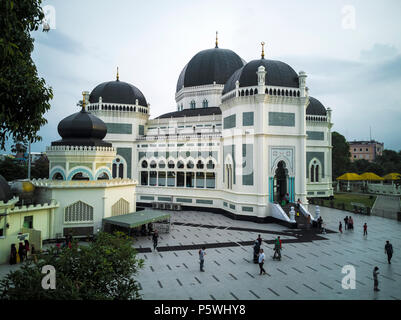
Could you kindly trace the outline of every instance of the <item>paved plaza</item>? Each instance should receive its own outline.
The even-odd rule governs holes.
[[[315,238],[276,224],[262,224],[233,220],[224,216],[205,212],[172,212],[172,229],[170,234],[162,234],[159,240],[159,252],[149,252],[152,247],[151,237],[139,239],[136,245],[142,252],[138,255],[145,260],[145,267],[140,272],[138,279],[141,283],[143,298],[160,300],[179,299],[252,299],[401,299],[401,260],[399,256],[401,245],[401,222],[373,216],[352,215],[354,220],[354,231],[346,231],[342,234],[338,233],[338,224],[349,212],[321,207],[321,215],[326,223],[326,227],[334,232]],[[259,233],[266,242],[262,244],[266,254],[265,268],[268,275],[259,275],[259,266],[252,261],[253,243]],[[341,271],[344,265],[353,265],[356,271],[356,289],[343,290],[341,283],[344,276]],[[273,250],[272,241],[278,234],[283,241],[282,261],[272,260]],[[198,246],[206,245],[205,272],[199,272]],[[387,262],[384,247],[386,240],[390,240],[394,248],[394,254],[391,266]],[[374,266],[379,266],[379,287],[381,291],[376,294],[373,290],[373,278],[372,274]],[[362,226],[366,221],[368,225],[368,236],[364,238]]]
[[[331,233],[315,235],[304,231],[291,229],[275,224],[263,224],[234,220],[218,214],[191,211],[173,212],[171,233],[160,235],[158,251],[154,252],[151,237],[141,237],[134,243],[139,252],[139,257],[145,259],[145,267],[139,272],[138,279],[142,288],[141,292],[144,299],[160,300],[191,299],[255,300],[262,299],[389,299],[401,299],[401,259],[399,255],[401,244],[401,222],[373,216],[353,215],[355,227],[354,231],[344,230],[343,234],[338,233],[338,224],[349,212],[321,207],[321,215]],[[259,266],[252,261],[254,241],[260,233],[262,237],[266,258],[265,268],[268,275],[259,275]],[[344,265],[353,265],[356,271],[356,288],[352,290],[344,290],[341,285],[344,276],[341,272]],[[273,240],[278,234],[283,241],[282,261],[273,261]],[[199,272],[198,247],[206,245],[205,272]],[[391,266],[387,262],[384,246],[386,240],[390,240],[394,248],[394,254]],[[379,287],[381,291],[376,294],[373,290],[373,281],[372,272],[375,265],[379,267]],[[0,265],[0,278],[10,270],[19,266]],[[368,236],[364,238],[362,226],[366,221],[368,225]]]

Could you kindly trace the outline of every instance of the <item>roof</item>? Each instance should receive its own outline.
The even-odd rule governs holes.
[[[260,66],[264,66],[266,71],[265,84],[271,86],[289,87],[298,88],[299,84],[298,74],[287,64],[281,61],[262,59],[252,60],[240,69],[235,72],[227,81],[223,91],[223,95],[235,89],[235,85],[236,81],[239,81],[239,86],[242,87],[254,86],[258,85],[257,71]]]
[[[224,85],[230,76],[238,69],[244,65],[244,60],[231,50],[227,49],[223,49],[216,47],[216,48],[204,50],[197,53],[188,63],[181,72],[177,82],[176,93],[183,88],[181,87],[189,87],[213,84],[213,82]]]
[[[362,174],[359,176],[363,179],[361,180],[372,181],[381,181],[385,179],[379,176],[374,173],[370,172],[366,172]]]
[[[158,221],[169,219],[171,215],[165,211],[161,211],[149,209],[145,209],[145,210],[123,215],[115,216],[107,218],[103,218],[103,222],[127,228],[132,228],[153,222]]]
[[[397,180],[401,179],[401,174],[397,173],[390,173],[388,174],[384,176],[383,175],[383,179],[388,180]]]
[[[355,173],[346,173],[337,178],[337,180],[354,181],[359,181],[363,180],[360,175],[359,175]]]
[[[131,84],[122,81],[116,80],[102,83],[96,86],[92,91],[89,98],[90,103],[96,103],[99,101],[99,97],[102,97],[102,102],[107,103],[132,104],[133,106],[138,98],[138,104],[142,106],[147,106],[147,102],[142,92],[138,88]]]
[[[209,107],[207,108],[206,108],[185,109],[181,111],[172,112],[164,114],[156,118],[157,119],[170,118],[188,117],[192,117],[200,115],[201,116],[206,116],[215,114],[216,115],[220,115],[222,110],[218,107]]]
[[[320,115],[325,116],[327,115],[327,111],[326,109],[320,101],[315,98],[310,96],[309,99],[309,103],[306,110],[306,114],[309,115]]]
[[[107,128],[105,123],[99,118],[82,108],[82,110],[67,117],[60,121],[58,125],[58,131],[62,139],[51,143],[52,146],[60,145],[79,146],[97,146],[112,147],[111,143],[106,142],[102,140],[107,135]]]

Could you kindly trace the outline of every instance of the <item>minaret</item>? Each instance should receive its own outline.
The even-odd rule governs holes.
[[[300,71],[299,74],[299,81],[300,97],[306,97],[307,95],[306,80],[307,76],[305,72],[304,71]]]
[[[218,48],[218,31],[216,31],[216,35],[215,48]]]
[[[264,48],[265,42],[262,41],[261,43],[262,47],[261,59],[264,59],[264,54],[265,56],[264,52]]]
[[[265,90],[265,82],[266,72],[265,67],[261,65],[261,66],[258,67],[257,75],[258,79],[258,93],[260,94],[264,94]],[[261,59],[264,59],[264,47],[265,43],[261,41],[262,49]]]
[[[119,67],[117,67],[117,70],[116,81],[119,81]]]

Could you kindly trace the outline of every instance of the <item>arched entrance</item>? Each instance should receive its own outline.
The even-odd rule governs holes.
[[[288,192],[288,170],[284,161],[280,161],[277,166],[277,168],[275,172],[274,181],[274,201],[277,202],[281,202],[281,201]]]

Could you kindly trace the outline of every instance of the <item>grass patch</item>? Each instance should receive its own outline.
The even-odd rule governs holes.
[[[335,208],[343,210],[354,211],[354,207],[350,203],[359,203],[371,208],[372,208],[377,196],[375,195],[364,195],[349,193],[334,193],[334,200],[317,200],[317,204],[319,204],[327,207],[331,207],[333,202],[334,209]]]

